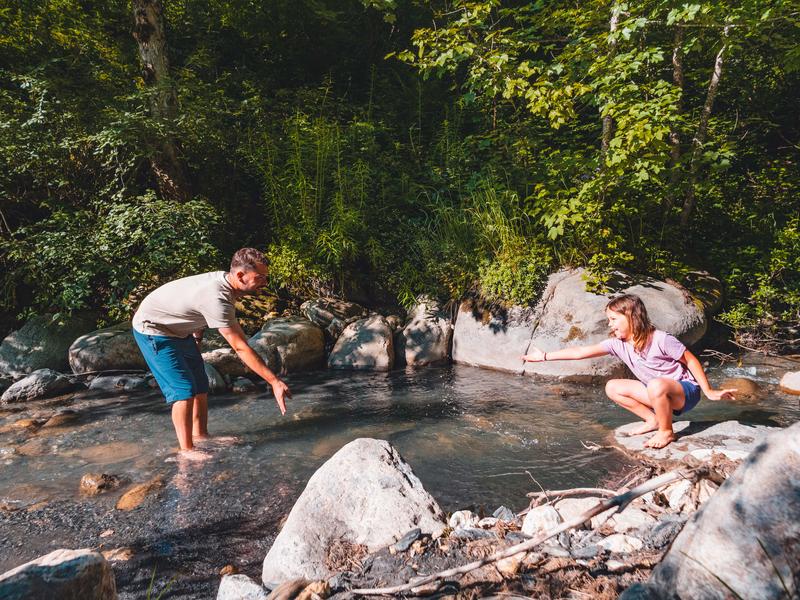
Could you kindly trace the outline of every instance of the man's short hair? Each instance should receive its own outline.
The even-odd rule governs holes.
[[[231,261],[231,271],[239,269],[251,271],[256,269],[258,265],[268,265],[268,260],[264,254],[256,249],[248,247],[237,250],[234,254]]]

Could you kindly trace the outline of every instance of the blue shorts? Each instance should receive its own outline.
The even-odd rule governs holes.
[[[143,334],[133,328],[133,335],[147,363],[168,403],[189,399],[197,394],[208,393],[209,385],[202,357],[192,336],[181,338]]]
[[[685,405],[679,410],[673,410],[673,415],[677,416],[686,413],[697,405],[700,400],[700,388],[696,383],[685,380],[678,381],[683,388],[685,399]]]

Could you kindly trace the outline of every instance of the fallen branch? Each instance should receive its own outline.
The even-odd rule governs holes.
[[[530,550],[563,532],[579,526],[592,518],[612,508],[617,507],[616,512],[620,512],[633,500],[638,497],[678,480],[696,477],[701,468],[685,468],[666,473],[648,481],[630,490],[603,501],[581,515],[563,523],[540,536],[506,548],[487,557],[461,566],[442,571],[428,576],[417,578],[410,582],[392,587],[351,589],[351,593],[363,595],[390,595],[408,591],[426,584],[457,575],[461,575],[486,565]]]
[[[531,492],[527,494],[527,497],[532,498],[541,498],[542,496],[550,498],[548,495],[564,497],[568,497],[586,495],[599,495],[612,497],[618,494],[619,492],[601,488],[571,488],[573,489],[557,490],[550,490],[539,492]]]

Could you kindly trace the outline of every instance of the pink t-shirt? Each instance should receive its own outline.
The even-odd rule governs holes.
[[[647,348],[641,353],[636,352],[633,345],[616,338],[610,338],[600,343],[609,354],[618,358],[624,362],[635,376],[645,385],[655,378],[664,377],[679,381],[685,380],[696,383],[695,379],[683,363],[679,362],[686,349],[683,343],[673,336],[661,330],[655,330],[652,335],[651,342]]]

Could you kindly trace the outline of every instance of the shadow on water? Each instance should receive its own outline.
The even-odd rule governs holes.
[[[606,443],[613,428],[632,419],[606,399],[601,387],[535,382],[528,378],[463,367],[445,367],[384,373],[320,371],[286,378],[294,394],[282,418],[267,387],[249,394],[212,396],[209,402],[211,433],[238,437],[237,445],[214,448],[212,459],[199,465],[169,462],[175,443],[169,408],[158,393],[112,397],[77,395],[61,402],[32,404],[19,412],[0,413],[0,501],[15,510],[0,510],[0,572],[61,547],[128,548],[133,557],[114,564],[121,600],[144,597],[155,567],[158,593],[174,576],[175,582],[165,598],[214,597],[219,580],[219,568],[234,563],[247,575],[258,578],[262,561],[283,519],[316,469],[345,444],[358,437],[386,438],[395,446],[446,511],[469,507],[492,512],[500,503],[518,511],[526,505],[525,494],[536,486],[532,479],[549,488],[593,486],[630,466],[629,459],[614,451],[587,452],[582,442]],[[765,375],[763,397],[757,404],[702,403],[688,416],[701,428],[704,422],[737,419],[748,422],[784,425],[799,418],[798,403],[775,392],[774,377]],[[90,471],[117,475],[130,485],[99,496],[83,497],[78,492],[80,477]],[[164,485],[129,513],[113,508],[128,487],[161,476]],[[34,417],[41,421],[66,410],[71,417],[58,427],[11,428],[15,420]],[[712,370],[712,378],[722,379],[732,373]]]

